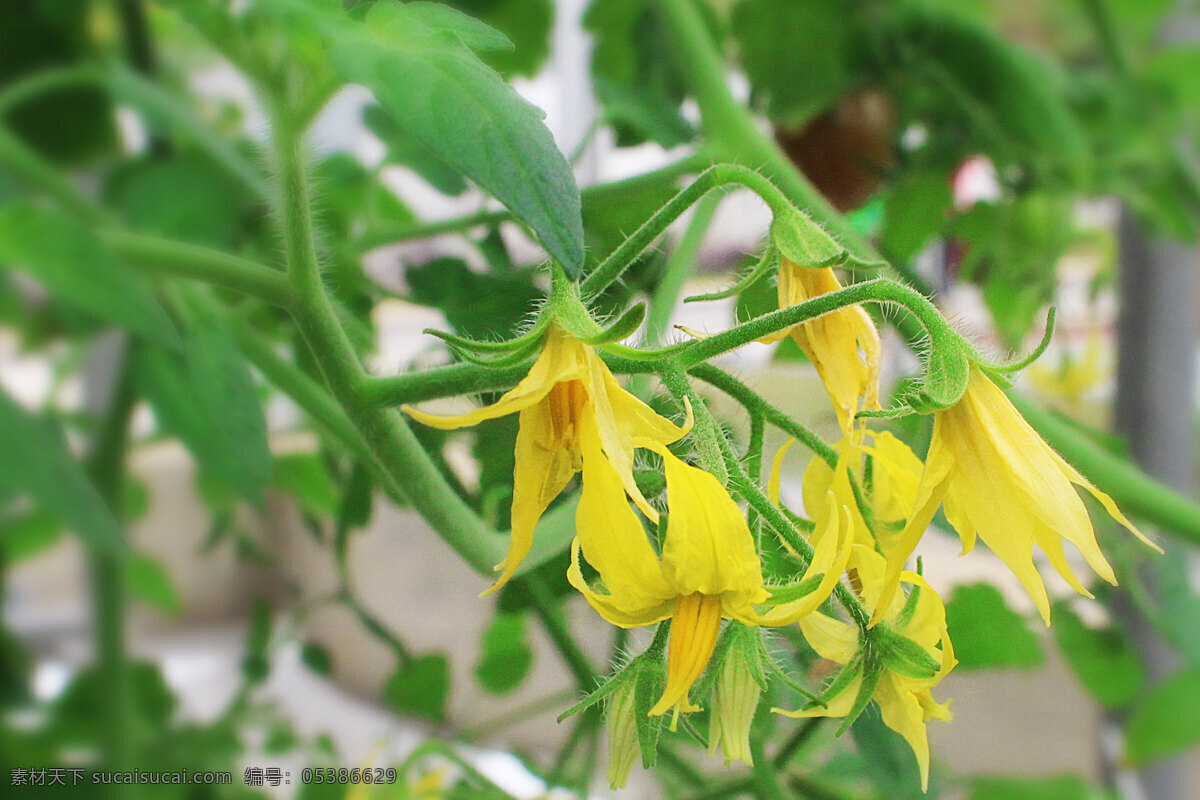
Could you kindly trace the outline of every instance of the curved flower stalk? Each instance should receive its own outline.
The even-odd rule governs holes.
[[[923,466],[921,461],[906,444],[887,431],[855,431],[835,446],[839,456],[839,469],[835,470],[819,457],[811,459],[802,479],[803,496],[806,507],[817,508],[826,493],[832,491],[841,503],[850,508],[854,526],[854,541],[886,554],[893,549],[915,505]],[[871,515],[873,526],[868,524],[857,504],[848,474],[853,474],[862,488],[865,503]],[[869,465],[870,480],[865,480]]]
[[[775,342],[790,334],[815,367],[832,401],[843,431],[848,432],[858,412],[867,409],[879,409],[878,389],[881,360],[881,341],[874,322],[861,306],[848,306],[772,334],[759,341],[766,343]],[[782,309],[842,288],[831,268],[811,268],[796,264],[785,256],[781,258],[778,282],[778,305]]]
[[[819,612],[798,620],[805,638],[821,657],[844,665],[823,697],[794,712],[776,708],[772,711],[791,717],[848,717],[851,722],[871,698],[879,704],[883,722],[901,735],[913,750],[919,764],[923,791],[928,789],[929,753],[926,724],[929,719],[951,720],[948,703],[936,703],[930,690],[957,665],[946,627],[944,603],[918,574],[904,571],[900,580],[913,586],[909,594],[893,592],[886,601],[881,597],[886,566],[884,559],[867,546],[855,545],[849,568],[855,571],[863,603],[880,618],[880,625],[870,635],[878,637],[881,630],[894,649],[865,647],[863,634],[858,628]],[[917,651],[908,653],[894,643],[899,642]]]
[[[663,458],[669,510],[661,557],[657,556],[634,510],[620,496],[620,478],[613,466],[606,462],[584,472],[583,491],[577,513],[577,535],[567,579],[608,622],[627,629],[672,619],[665,690],[649,714],[658,716],[675,707],[677,713],[700,710],[687,699],[690,688],[704,670],[714,650],[722,618],[735,619],[749,625],[786,626],[813,612],[834,588],[849,558],[849,518],[846,509],[836,509],[833,494],[828,495],[827,524],[813,534],[814,557],[803,577],[807,581],[822,575],[817,589],[761,612],[754,607],[770,603],[773,595],[764,584],[758,552],[742,512],[717,479],[701,469],[687,465],[660,445],[648,446]],[[579,551],[599,573],[605,589],[597,592],[584,580]],[[584,463],[596,459],[597,439],[584,436]]]
[[[502,574],[485,595],[500,588],[510,579],[530,549],[535,526],[550,502],[561,492],[576,473],[604,460],[619,477],[619,500],[627,493],[651,520],[659,517],[639,490],[633,476],[634,447],[670,444],[685,435],[692,426],[690,407],[686,423],[680,428],[661,416],[621,387],[595,350],[554,323],[550,323],[540,355],[522,381],[493,404],[458,416],[436,416],[405,405],[401,409],[422,423],[444,430],[466,427],[515,412],[520,414],[516,443],[511,542],[506,558],[495,568]],[[584,430],[592,437],[591,448],[583,447]],[[583,452],[590,449],[594,459],[589,463]]]
[[[1042,579],[1033,563],[1033,545],[1037,545],[1068,584],[1079,593],[1091,597],[1067,563],[1062,540],[1073,543],[1097,575],[1115,586],[1116,577],[1099,547],[1086,508],[1074,486],[1081,487],[1098,500],[1111,517],[1152,548],[1161,551],[1122,514],[1110,496],[1097,488],[1049,447],[980,368],[972,364],[966,391],[957,404],[936,412],[932,437],[913,512],[896,547],[890,552],[881,608],[886,608],[899,583],[904,562],[913,551],[942,501],[947,518],[962,540],[964,554],[970,551],[980,537],[1013,571],[1034,600],[1047,626],[1050,622],[1050,605]]]

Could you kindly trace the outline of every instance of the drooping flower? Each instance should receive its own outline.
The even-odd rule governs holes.
[[[637,722],[635,704],[636,681],[626,681],[609,696],[605,716],[609,750],[609,763],[607,775],[611,789],[624,789],[640,749],[637,733]]]
[[[843,430],[848,431],[858,411],[878,408],[878,388],[881,358],[881,341],[874,322],[861,306],[848,306],[783,330],[764,338],[763,342],[770,343],[790,334],[815,367],[831,399]],[[810,268],[798,265],[783,257],[779,268],[778,289],[778,305],[783,309],[842,288],[831,268]]]
[[[915,643],[937,666],[936,673],[920,677],[907,674],[895,663],[869,663],[879,656],[863,647],[863,639],[858,628],[822,613],[814,613],[798,621],[807,641],[821,657],[846,666],[831,686],[834,695],[822,697],[825,705],[813,701],[797,711],[772,710],[790,717],[846,717],[854,708],[864,681],[878,677],[870,698],[879,704],[883,722],[902,736],[913,750],[919,764],[923,791],[928,788],[929,750],[925,723],[931,719],[951,720],[948,703],[938,704],[929,691],[957,664],[947,632],[944,606],[940,598],[918,574],[904,571],[900,579],[912,586],[911,593],[893,592],[885,607],[880,605],[886,563],[884,558],[865,545],[856,545],[850,563],[859,595],[867,610],[875,613],[889,632]]]
[[[626,492],[650,519],[657,520],[657,513],[639,491],[632,472],[635,447],[651,444],[669,445],[687,433],[691,426],[690,411],[687,423],[679,428],[619,385],[609,369],[592,348],[555,324],[550,324],[542,351],[524,380],[492,404],[458,416],[436,416],[405,405],[402,409],[422,423],[444,430],[465,427],[519,411],[520,417],[516,444],[510,549],[496,569],[502,573],[488,592],[495,591],[509,580],[531,547],[534,529],[544,511],[578,471],[588,469],[581,440],[585,427],[595,439],[594,456],[610,465],[620,479],[614,502],[623,501]]]
[[[1007,396],[974,364],[964,394],[957,404],[935,413],[932,438],[914,509],[900,540],[890,554],[884,593],[885,601],[895,591],[905,560],[912,553],[940,504],[944,503],[946,518],[961,537],[964,554],[973,549],[978,536],[1014,572],[1034,601],[1047,625],[1050,621],[1050,606],[1045,587],[1033,561],[1033,548],[1036,543],[1059,574],[1076,591],[1091,598],[1067,562],[1062,540],[1072,543],[1097,575],[1115,586],[1115,575],[1100,549],[1085,506],[1074,486],[1083,488],[1098,500],[1111,517],[1148,545],[1157,549],[1120,511],[1113,500],[1054,452],[1012,405]]]
[[[717,479],[701,469],[687,465],[659,444],[647,446],[662,456],[667,486],[669,513],[661,557],[657,556],[634,510],[625,502],[611,502],[621,482],[614,468],[606,463],[584,472],[583,490],[577,512],[577,533],[567,578],[601,616],[614,625],[630,628],[672,619],[667,664],[667,683],[661,697],[649,713],[657,716],[673,708],[686,712],[699,709],[688,701],[688,691],[703,671],[713,653],[722,618],[736,619],[748,625],[787,625],[812,612],[834,588],[849,556],[849,512],[829,512],[826,525],[813,534],[814,557],[803,578],[824,575],[816,591],[761,612],[755,609],[772,598],[764,583],[755,543],[742,512]],[[585,581],[580,564],[580,552],[599,573],[605,590],[595,590]],[[584,436],[584,461],[594,457],[595,438]]]
[[[806,468],[802,483],[805,506],[817,508],[827,492],[832,491],[840,502],[850,508],[855,530],[854,541],[887,553],[893,548],[915,503],[923,466],[920,460],[906,444],[887,431],[862,430],[852,432],[836,445],[841,469],[831,468],[823,459],[814,457]],[[873,532],[859,508],[849,478],[854,475],[874,522]]]

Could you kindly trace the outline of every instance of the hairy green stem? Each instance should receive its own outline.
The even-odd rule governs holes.
[[[162,238],[112,230],[100,231],[101,237],[114,251],[132,264],[149,272],[193,279],[235,290],[282,308],[290,308],[296,302],[296,290],[283,272],[221,251]]]
[[[16,173],[19,178],[39,188],[65,209],[84,221],[96,225],[103,225],[110,221],[108,214],[85,197],[60,173],[17,138],[8,127],[0,123],[0,164],[6,165]]]
[[[699,105],[706,142],[714,161],[728,161],[763,171],[796,206],[802,209],[832,233],[862,262],[881,261],[876,251],[794,166],[779,146],[762,131],[749,111],[734,98],[728,87],[725,64],[697,4],[689,0],[655,0],[665,19],[682,68]]]
[[[360,391],[366,375],[323,287],[314,240],[307,177],[304,170],[302,135],[291,127],[287,111],[278,103],[272,108],[275,127],[273,135],[280,192],[281,214],[289,277],[298,296],[292,314],[312,351],[332,393],[367,442],[382,469],[390,475],[412,505],[448,545],[481,574],[488,575],[506,553],[508,537],[491,529],[449,486],[402,417],[396,410],[375,408],[363,401]]]
[[[601,292],[617,279],[623,270],[654,242],[681,214],[710,192],[732,184],[740,185],[757,193],[775,214],[794,213],[787,197],[768,179],[751,169],[736,164],[722,164],[710,167],[657,211],[632,234],[581,282],[580,289],[584,297],[593,296]]]

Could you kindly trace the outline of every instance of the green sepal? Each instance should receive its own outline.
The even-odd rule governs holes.
[[[771,240],[783,256],[796,265],[811,268],[821,268],[845,264],[849,257],[849,252],[818,224],[801,211],[790,207],[776,209],[770,229]]]
[[[662,716],[650,716],[649,712],[661,697],[666,684],[666,664],[660,654],[657,658],[648,651],[630,663],[630,668],[635,670],[632,680],[635,680],[634,695],[635,722],[643,766],[648,769],[654,767],[657,761],[657,746],[663,720]]]
[[[911,621],[915,615],[922,588],[919,584],[913,584],[910,589],[904,605],[896,619],[893,625],[898,628],[906,627]],[[918,566],[922,562],[918,558]]]
[[[1007,387],[1011,387],[1011,381],[1002,377],[996,373],[1013,373],[1021,371],[1033,363],[1045,353],[1051,341],[1055,328],[1057,309],[1052,305],[1048,311],[1044,334],[1042,338],[1032,351],[1023,357],[1009,363],[995,363],[976,357],[976,362],[994,379],[1006,383]]]
[[[659,348],[642,350],[614,343],[599,345],[600,349],[615,356],[638,362],[647,362],[658,361],[677,354],[692,346],[695,341],[686,341]]]
[[[942,666],[917,642],[881,625],[872,630],[881,663],[883,667],[903,676],[918,679],[929,679],[936,675]]]
[[[592,345],[604,345],[620,341],[629,337],[641,326],[646,314],[646,303],[638,303],[630,308],[606,328],[595,334],[580,338],[586,343]]]
[[[716,681],[724,661],[728,657],[735,640],[738,636],[735,630],[740,624],[733,622],[723,628],[705,670],[689,691],[689,698],[695,702],[697,698],[703,698],[709,696],[715,688]]]
[[[431,328],[427,328],[423,332],[443,340],[457,351],[487,354],[507,354],[522,349],[527,349],[531,343],[540,344],[542,335],[550,320],[547,315],[541,314],[527,331],[512,339],[500,342],[488,342],[471,339]]]
[[[854,703],[836,733],[837,736],[843,735],[857,719],[872,699],[881,677],[883,669],[878,659],[870,654],[865,654],[862,660],[861,673],[861,682]]]
[[[767,587],[770,597],[765,604],[772,605],[777,605],[799,599],[806,596],[816,590],[824,578],[824,573],[820,573],[796,584],[774,587]]]
[[[729,288],[716,292],[696,295],[687,297],[682,301],[685,303],[720,300],[738,295],[779,264],[779,250],[773,242],[768,242],[761,256],[751,269],[740,278]]]
[[[458,347],[447,340],[456,353],[469,362],[482,366],[492,368],[507,368],[523,363],[532,357],[535,352],[542,346],[539,338],[531,338],[519,346],[501,355],[491,358],[481,356],[467,349]]]
[[[626,672],[632,664],[610,675],[595,689],[584,697],[580,702],[563,712],[557,717],[556,722],[560,724],[568,718],[587,709],[606,698],[620,687]]]

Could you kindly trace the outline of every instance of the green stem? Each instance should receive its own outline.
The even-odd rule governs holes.
[[[1156,481],[1130,462],[1105,450],[1015,390],[1009,390],[1007,394],[1020,413],[1057,452],[1096,485],[1108,492],[1125,512],[1144,519],[1190,543],[1200,545],[1200,504]]]
[[[92,584],[94,639],[98,676],[104,689],[99,695],[99,738],[108,769],[122,770],[135,766],[137,749],[132,711],[134,704],[126,654],[126,599],[123,557],[99,551],[90,551],[88,561]],[[88,474],[99,495],[120,520],[120,500],[124,479],[129,425],[137,400],[127,354],[123,352],[118,378],[100,429],[85,462]]]
[[[448,366],[385,377],[367,377],[361,388],[363,402],[371,405],[391,407],[445,397],[512,388],[529,370],[529,365],[525,364],[499,369],[493,369],[469,363],[461,363]]]
[[[680,64],[700,108],[705,139],[714,161],[727,161],[762,170],[796,206],[802,209],[840,239],[856,258],[864,262],[876,262],[881,260],[876,251],[794,166],[779,146],[762,132],[750,112],[729,92],[725,65],[697,4],[691,0],[655,0],[667,23]]]
[[[734,183],[757,193],[775,214],[793,213],[789,199],[768,179],[751,169],[733,164],[723,164],[710,167],[657,211],[585,278],[580,285],[581,294],[585,297],[593,296],[603,291],[684,212],[711,191]]]
[[[199,280],[247,294],[275,306],[289,308],[296,301],[296,292],[286,275],[280,271],[221,251],[161,238],[111,230],[100,232],[101,238],[118,254],[136,266],[148,271]]]
[[[23,180],[40,188],[56,202],[82,220],[97,225],[102,225],[110,221],[108,214],[96,206],[71,185],[69,181],[22,142],[5,126],[0,123],[0,163],[9,167]]]
[[[852,285],[756,318],[694,343],[676,356],[676,360],[683,368],[688,370],[717,356],[758,340],[769,334],[818,317],[841,308],[866,302],[891,303],[910,311],[921,323],[932,338],[945,340],[951,338],[962,342],[961,336],[956,332],[928,299],[910,287],[885,279],[875,279]]]
[[[449,486],[398,411],[374,408],[364,401],[360,390],[366,376],[350,342],[340,324],[322,282],[313,235],[308,184],[304,169],[302,135],[290,126],[286,108],[278,102],[273,106],[275,148],[285,249],[289,266],[288,275],[298,296],[292,314],[311,349],[333,395],[370,446],[378,465],[390,475],[413,507],[463,560],[482,574],[489,575],[507,551],[508,537],[491,529]]]

